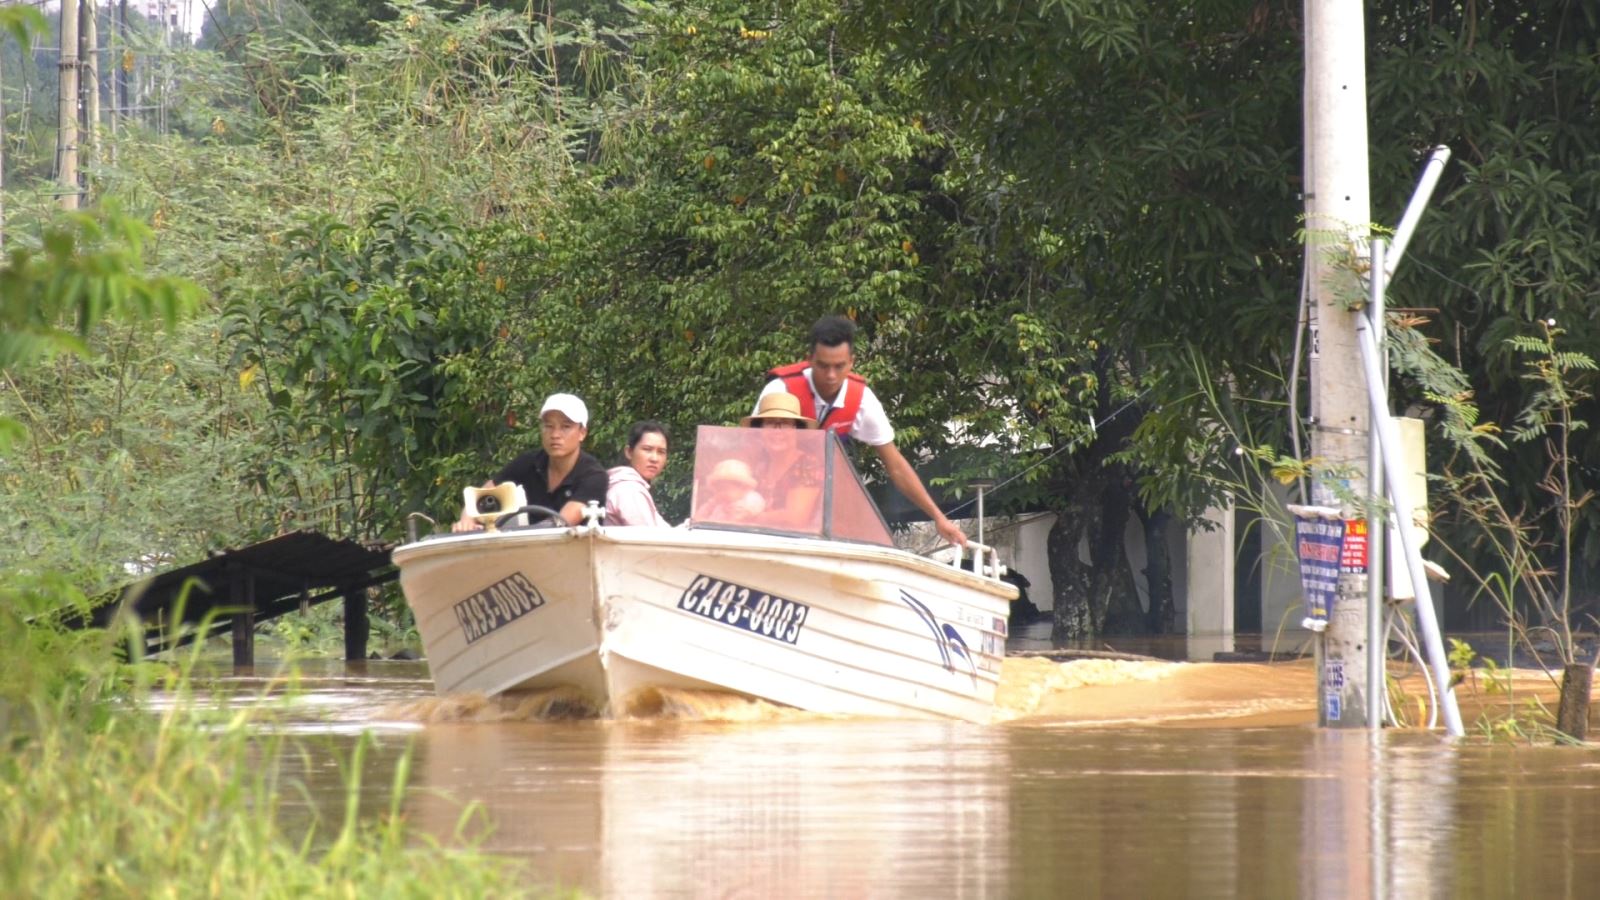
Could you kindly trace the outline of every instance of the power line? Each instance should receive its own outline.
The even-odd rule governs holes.
[[[1081,441],[1070,441],[1047,455],[989,489],[989,494],[997,493],[1006,486],[1048,462],[1065,451],[1081,447]],[[1138,403],[1152,391],[1151,387],[1145,389],[1114,411],[1097,425],[1091,424],[1097,430],[1099,426],[1109,423]],[[955,506],[945,513],[953,518],[959,512],[976,503],[976,497]]]

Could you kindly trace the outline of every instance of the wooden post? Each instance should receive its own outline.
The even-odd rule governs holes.
[[[1589,710],[1594,668],[1593,663],[1576,663],[1564,666],[1563,678],[1560,686],[1557,729],[1577,741],[1587,740]]]
[[[236,568],[230,572],[231,604],[235,609],[232,619],[232,645],[235,668],[248,668],[253,666],[255,611],[255,576]]]
[[[370,626],[369,628],[368,604],[369,589],[365,588],[346,589],[342,594],[344,613],[346,661],[366,660]]]

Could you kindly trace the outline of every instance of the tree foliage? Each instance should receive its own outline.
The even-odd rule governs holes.
[[[150,233],[143,224],[114,213],[104,216],[85,214],[66,215],[47,228],[33,248],[14,235],[4,265],[0,267],[0,372],[12,372],[59,352],[88,353],[86,339],[98,323],[108,318],[163,321],[169,326],[196,306],[203,291],[194,283],[175,277],[145,274],[141,246]],[[16,420],[0,416],[0,451],[23,434]]]
[[[479,354],[494,345],[496,279],[471,266],[459,229],[437,213],[380,203],[365,222],[353,228],[324,217],[290,233],[282,280],[259,291],[236,293],[224,311],[225,338],[233,340],[241,387],[258,384],[271,406],[272,451],[260,460],[262,485],[291,491],[301,517],[343,536],[370,538],[395,532],[401,511],[435,508],[429,501],[458,492],[460,468],[451,463],[464,455],[476,462],[475,448],[493,444],[506,432],[504,402],[491,387],[476,384],[467,372],[492,367],[487,358],[465,367],[460,357]],[[301,469],[291,467],[305,453],[321,464]]]
[[[1049,508],[1061,513],[1054,554],[1085,628],[1162,624],[1164,612],[1086,599],[1133,593],[1119,569],[1127,523],[1139,520],[1156,543],[1167,522],[1192,518],[1257,459],[1279,459],[1294,412],[1284,409],[1300,291],[1301,23],[1296,5],[1218,0],[1176,5],[1120,0],[1057,0],[1012,8],[955,1],[614,3],[435,5],[405,0],[380,12],[334,3],[371,31],[286,25],[251,30],[228,54],[176,53],[175,132],[123,131],[117,166],[95,171],[95,187],[154,225],[144,248],[156,271],[191,273],[219,299],[190,337],[194,360],[232,360],[211,417],[251,436],[236,475],[248,496],[279,501],[272,526],[313,521],[362,535],[398,532],[399,512],[420,503],[440,514],[457,488],[529,444],[536,403],[551,390],[577,390],[596,412],[589,447],[609,457],[632,419],[653,416],[675,425],[680,451],[697,422],[727,422],[746,412],[768,366],[801,356],[806,328],[821,313],[847,312],[862,326],[861,367],[882,397],[923,474],[949,497],[973,474],[1010,479],[990,508]],[[1593,358],[1595,158],[1596,11],[1556,0],[1376,6],[1368,18],[1374,217],[1397,217],[1426,148],[1447,142],[1457,157],[1394,283],[1394,304],[1430,309],[1395,347],[1400,400],[1454,416],[1423,375],[1443,368],[1422,351],[1429,340],[1476,385],[1484,417],[1509,424],[1536,398],[1506,340],[1536,319],[1557,318],[1574,352]],[[1531,508],[1545,461],[1532,445],[1483,446]],[[1580,493],[1599,448],[1577,431],[1570,437]],[[1591,564],[1600,557],[1600,534],[1585,507],[1573,532]],[[175,380],[172,409],[200,396]],[[83,365],[63,377],[100,379]]]
[[[1049,227],[1085,238],[1063,263],[1095,292],[1087,304],[1056,294],[1078,324],[1101,323],[1131,372],[1142,371],[1152,399],[1132,442],[1106,458],[1135,464],[1146,499],[1160,506],[1195,508],[1193,470],[1231,449],[1206,438],[1215,420],[1193,401],[1207,395],[1193,379],[1202,374],[1246,402],[1280,393],[1292,333],[1300,249],[1291,239],[1299,209],[1301,25],[1297,6],[1225,0],[1179,5],[1061,0],[1017,10],[951,0],[915,4],[891,1],[851,4],[851,33],[918,77],[917,91],[983,149],[992,180],[1022,186],[1010,200],[1023,232]],[[1426,149],[1441,142],[1456,149],[1455,161],[1401,268],[1391,304],[1436,309],[1427,332],[1479,386],[1483,413],[1494,421],[1512,422],[1532,399],[1504,340],[1548,314],[1560,320],[1580,353],[1593,353],[1595,337],[1582,301],[1596,290],[1592,257],[1596,130],[1593,106],[1597,12],[1584,6],[1553,1],[1530,3],[1376,4],[1367,22],[1374,211],[1381,222],[1399,216]],[[1496,448],[1519,506],[1546,503],[1534,487],[1546,462],[1528,447]],[[1268,403],[1252,432],[1281,444],[1285,419],[1280,406]],[[1577,532],[1591,563],[1600,558],[1600,535],[1591,522]],[[1419,384],[1396,383],[1402,402],[1429,403]],[[1594,451],[1584,434],[1574,453],[1587,464]]]
[[[576,387],[627,417],[653,416],[678,425],[730,421],[747,412],[768,368],[803,356],[805,332],[822,313],[844,312],[861,324],[860,368],[874,384],[913,451],[997,439],[1002,447],[1030,452],[1041,443],[1040,422],[1062,435],[1082,427],[1074,402],[1087,383],[1072,362],[1037,345],[1038,320],[1023,289],[1027,275],[989,260],[982,198],[970,194],[959,135],[930,128],[905,78],[886,71],[879,55],[851,50],[839,39],[837,8],[827,3],[790,3],[773,15],[731,1],[650,10],[637,49],[639,67],[594,170],[569,184],[548,224],[514,249],[529,263],[515,286],[528,300],[526,319],[515,328],[541,349],[527,370],[529,396],[557,386]],[[620,417],[596,426],[602,445],[618,439],[628,423]],[[1051,252],[1043,243],[999,250],[1017,261]],[[1005,309],[984,309],[970,300],[975,289]]]

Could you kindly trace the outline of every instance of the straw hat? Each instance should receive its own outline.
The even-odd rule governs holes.
[[[767,420],[786,419],[795,421],[798,427],[812,429],[819,427],[815,421],[801,414],[798,398],[786,391],[775,391],[761,397],[755,414],[741,419],[741,425],[748,427],[756,420]]]
[[[735,483],[747,489],[754,489],[757,483],[747,464],[739,459],[725,459],[717,464],[708,478],[709,483],[714,484],[725,482]]]

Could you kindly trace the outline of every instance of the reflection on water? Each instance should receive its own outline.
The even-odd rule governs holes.
[[[999,896],[1005,893],[1009,809],[990,770],[1003,763],[1003,751],[980,729],[958,724],[819,721],[732,725],[682,722],[597,722],[435,727],[426,731],[419,770],[429,785],[456,799],[480,800],[496,825],[489,846],[530,859],[552,879],[609,896],[853,896],[872,885],[920,896]],[[460,804],[436,792],[415,800],[414,819],[431,830],[454,823]]]
[[[542,719],[550,704],[431,697],[415,672],[345,681],[333,675],[306,680],[323,699],[303,706],[339,731],[363,714],[382,733],[367,784],[385,784],[405,739],[415,739],[414,789],[407,814],[422,829],[448,841],[471,806],[490,824],[487,847],[527,862],[541,885],[564,885],[607,897],[1056,897],[1060,896],[1593,897],[1600,872],[1600,759],[1587,749],[1447,743],[1430,733],[1321,731],[1303,724],[1312,693],[1306,666],[1041,665],[1029,659],[1009,680],[1015,719],[1000,725],[823,718],[711,695],[657,695],[624,721]],[[336,807],[337,767],[311,791]]]

